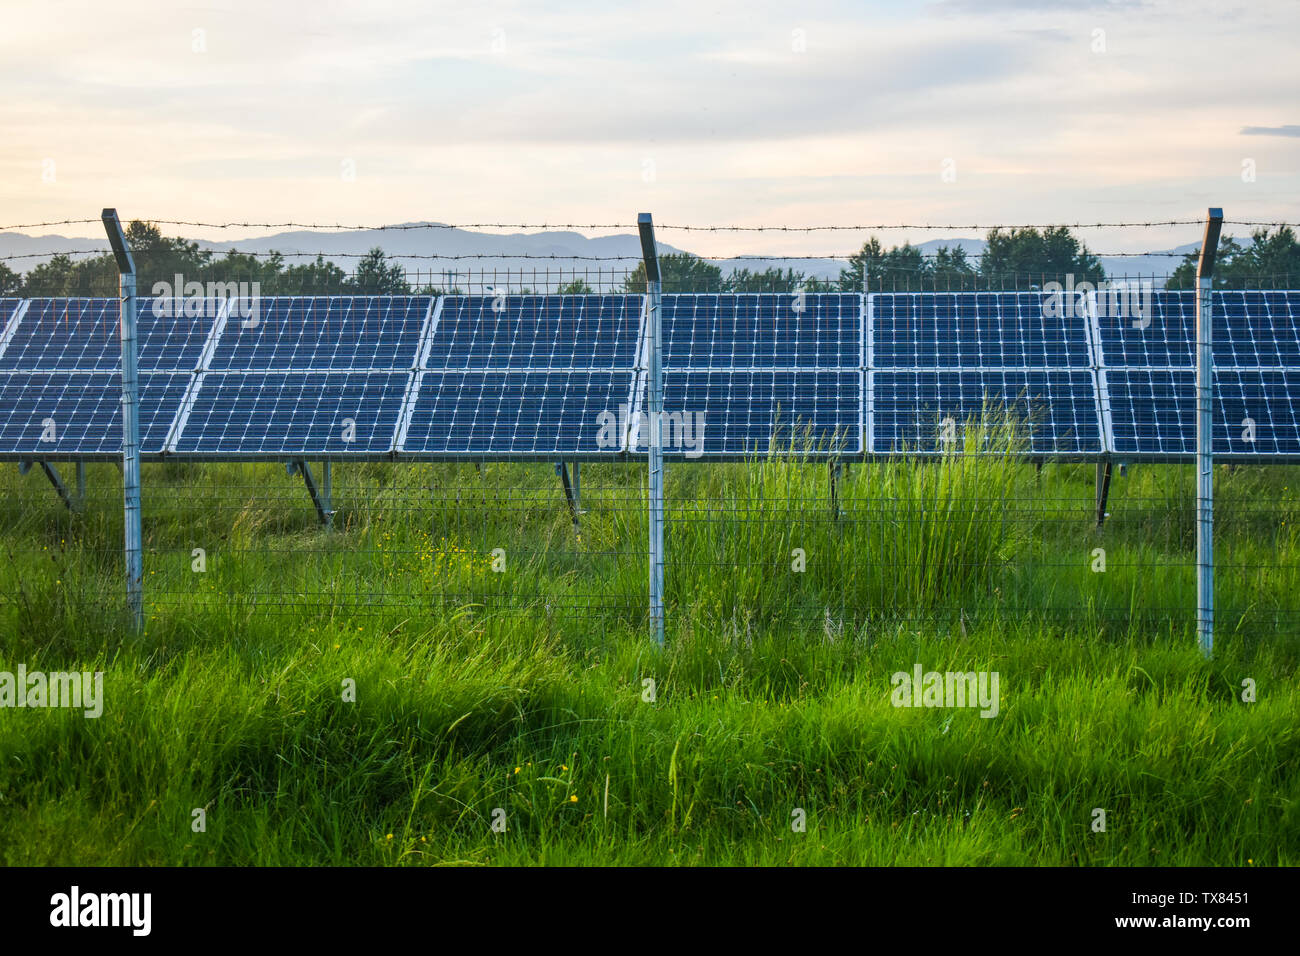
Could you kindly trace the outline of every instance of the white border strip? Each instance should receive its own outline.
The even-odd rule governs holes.
[[[431,351],[432,343],[440,318],[445,296],[437,296],[430,301],[420,334],[420,344],[417,350],[415,365],[408,372],[409,378],[394,433],[388,451],[394,453],[403,452],[423,378],[424,369]]]
[[[163,453],[175,453],[180,438],[195,404],[197,400],[198,394],[215,353],[219,340],[225,329],[229,317],[230,299],[224,299],[219,309],[199,357],[197,365],[191,372],[191,378],[174,419],[163,443]]]
[[[10,343],[16,335],[19,324],[26,313],[30,304],[31,299],[21,299],[18,306],[0,337],[0,356],[2,358]]]

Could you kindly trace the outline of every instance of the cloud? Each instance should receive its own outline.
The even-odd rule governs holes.
[[[1294,124],[1288,124],[1274,127],[1250,126],[1243,127],[1240,131],[1240,135],[1300,137],[1300,125]]]

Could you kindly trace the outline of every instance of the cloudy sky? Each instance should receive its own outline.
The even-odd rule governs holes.
[[[917,0],[913,2],[566,2],[213,2],[203,5],[7,0],[0,42],[0,226],[95,215],[108,204],[130,217],[212,221],[629,223],[644,209],[662,223],[740,224],[1001,223],[1184,219],[1220,203],[1229,218],[1300,221],[1300,5],[1293,0],[1088,2],[1084,0]],[[705,253],[845,253],[861,244],[861,234],[664,235],[664,241]],[[1197,229],[1087,232],[1098,252],[1161,248],[1198,239]],[[976,233],[890,233],[896,241]],[[28,231],[99,235],[94,226]],[[254,234],[186,231],[206,239]]]

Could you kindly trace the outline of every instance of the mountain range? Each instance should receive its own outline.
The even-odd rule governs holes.
[[[633,233],[590,238],[569,230],[508,234],[481,232],[426,223],[411,223],[401,229],[334,231],[297,230],[232,241],[197,240],[200,248],[223,254],[226,250],[285,253],[291,264],[306,263],[319,254],[350,273],[357,258],[378,245],[406,269],[414,284],[431,283],[444,288],[457,285],[457,276],[494,270],[523,273],[525,282],[535,272],[534,288],[554,287],[560,276],[586,273],[594,287],[599,273],[619,275],[635,266],[641,255],[639,237]],[[0,262],[11,256],[25,257],[7,260],[14,271],[26,272],[60,252],[81,251],[97,253],[108,251],[107,240],[0,232]],[[756,272],[769,268],[792,269],[820,279],[837,278],[844,261],[830,258],[805,259],[759,256],[711,260],[727,274],[742,267]],[[1165,276],[1198,244],[1190,243],[1152,255],[1137,257],[1101,257],[1102,264],[1109,276]],[[942,246],[960,247],[974,260],[984,251],[984,240],[960,237],[930,240],[916,245],[924,252],[932,253]],[[687,251],[659,242],[661,254]]]

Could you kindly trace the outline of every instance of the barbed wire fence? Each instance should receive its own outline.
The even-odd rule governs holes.
[[[1034,452],[1031,419],[957,421],[957,440],[941,454],[835,455],[809,435],[796,454],[757,448],[739,460],[670,459],[666,469],[666,600],[669,640],[720,630],[747,645],[778,631],[828,641],[882,639],[920,628],[1050,627],[1064,634],[1120,637],[1193,634],[1196,622],[1196,481],[1192,464],[1113,458],[1114,472],[1091,459]],[[321,460],[304,455],[262,461],[146,460],[142,472],[146,633],[163,640],[201,633],[273,633],[277,627],[347,623],[370,635],[440,621],[485,631],[498,622],[528,620],[560,635],[645,627],[647,615],[647,474],[643,457],[600,461],[511,460],[470,452],[457,461]],[[34,647],[71,650],[89,620],[111,628],[122,619],[122,475],[109,455],[57,463],[31,459],[5,468],[0,501],[0,614]],[[364,259],[363,254],[248,252],[184,276],[201,284],[258,282],[267,296],[641,295],[646,279],[638,256],[437,255],[416,250],[386,254],[427,268],[400,268],[388,288],[374,289],[372,274],[309,266]],[[1300,633],[1300,497],[1290,465],[1236,463],[1215,467],[1219,633],[1254,640]],[[855,280],[855,252],[836,255],[733,256],[711,261],[718,271],[665,278],[664,293],[793,295],[803,290],[871,294],[1039,291],[1058,275],[1023,271],[911,276],[898,264]],[[20,291],[23,298],[116,297],[117,272],[108,264],[101,271],[41,276]],[[753,264],[835,261],[842,273],[811,282],[788,267],[736,275]],[[157,226],[224,228],[369,228],[410,234],[415,226],[352,227],[287,224],[157,222]],[[1251,289],[1300,289],[1292,274],[1262,272],[1236,280]],[[501,410],[527,401],[526,387],[506,397],[462,386],[462,396]],[[823,227],[659,226],[659,230],[815,232]],[[627,229],[626,225],[467,224],[457,227]],[[1071,224],[1077,228],[1201,225],[1178,220],[1163,223]],[[249,428],[249,407],[229,407],[230,429]],[[985,226],[880,226],[852,230],[989,229]],[[1139,265],[1127,277],[1162,287],[1169,274],[1143,276]],[[738,367],[719,372],[731,388],[747,387]],[[1229,220],[1224,224],[1275,229],[1293,224]],[[103,250],[68,249],[68,257],[94,260]],[[1154,253],[1096,254],[1141,261]],[[6,410],[6,422],[31,409]],[[307,264],[291,274],[281,263]],[[275,261],[279,276],[258,266]]]

